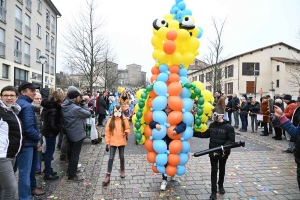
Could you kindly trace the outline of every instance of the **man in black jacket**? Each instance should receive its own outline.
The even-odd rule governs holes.
[[[232,107],[231,105],[233,115],[234,117],[235,125],[234,123],[234,128],[238,128],[239,126],[238,110],[238,106],[240,103],[239,99],[236,94],[233,94],[232,97]]]

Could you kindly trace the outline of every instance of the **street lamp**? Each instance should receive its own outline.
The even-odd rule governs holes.
[[[39,56],[39,61],[41,62],[42,66],[42,88],[44,88],[44,65],[47,61],[47,57],[46,57],[42,55]]]
[[[253,74],[255,78],[255,83],[254,94],[255,99],[256,97],[256,90],[257,82],[257,78],[259,74],[259,70],[254,70],[253,73],[255,74]]]

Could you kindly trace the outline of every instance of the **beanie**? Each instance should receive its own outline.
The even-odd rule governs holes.
[[[69,93],[71,91],[78,91],[78,89],[74,86],[69,86],[68,89],[67,93],[68,92]]]
[[[284,100],[292,100],[292,96],[288,94],[284,95]]]
[[[77,90],[75,90],[68,92],[68,94],[67,95],[69,99],[74,99],[78,97],[78,96],[82,96],[81,95]]]

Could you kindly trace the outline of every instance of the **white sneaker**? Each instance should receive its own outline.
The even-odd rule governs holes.
[[[77,167],[77,168],[81,168],[82,164],[78,164]]]
[[[161,184],[160,190],[161,189],[163,191],[165,191],[166,190],[167,182],[166,180],[163,180]]]
[[[171,181],[176,181],[176,180],[175,176],[171,176]]]

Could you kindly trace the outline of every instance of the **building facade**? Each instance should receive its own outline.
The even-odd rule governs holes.
[[[1,68],[0,73],[0,86],[13,85],[17,87],[24,82],[32,82],[38,85],[42,86],[42,69],[44,69],[44,83],[45,87],[55,87],[56,58],[57,36],[57,17],[62,16],[51,0],[1,0],[0,11],[0,64]],[[43,65],[40,60],[41,54],[47,58],[46,62]]]
[[[126,65],[126,69],[124,70],[118,70],[118,81],[119,85],[127,87],[145,87],[146,85],[146,72],[141,71],[142,66],[137,64],[129,64],[131,65]]]
[[[250,51],[230,58],[226,60],[222,61],[218,79],[220,79],[221,83],[217,89],[229,95],[235,93],[240,94],[246,94],[253,97],[256,96],[258,97],[269,94],[273,96],[280,93],[287,94],[291,94],[295,98],[298,96],[300,80],[297,76],[300,76],[299,66],[300,54],[300,50],[284,43],[281,42]],[[205,68],[188,74],[188,78],[191,83],[196,80],[202,82],[207,90],[214,91],[211,83],[212,77],[212,71],[211,73],[212,65]]]

